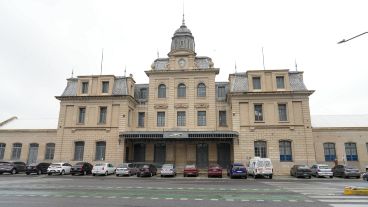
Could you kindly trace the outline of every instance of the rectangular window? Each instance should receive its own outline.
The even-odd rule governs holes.
[[[138,127],[143,128],[144,126],[145,116],[145,112],[139,112],[138,115]]]
[[[253,89],[258,90],[262,89],[261,88],[261,78],[259,77],[253,77],[252,80],[253,85]]]
[[[6,144],[4,143],[0,143],[0,160],[3,160],[4,158]]]
[[[358,161],[358,157],[356,145],[355,143],[345,143],[345,147],[346,157],[347,161]]]
[[[226,95],[225,86],[218,86],[217,91],[219,99],[220,98],[226,97]]]
[[[256,104],[254,105],[255,121],[263,121],[263,108],[262,104]]]
[[[198,111],[197,114],[197,125],[200,126],[206,126],[206,111]]]
[[[147,89],[145,88],[141,88],[139,94],[139,99],[146,99],[147,97]]]
[[[178,111],[177,114],[177,126],[186,126],[186,112],[184,111]]]
[[[278,111],[279,117],[279,121],[286,121],[288,120],[287,115],[287,105],[285,104],[278,104]]]
[[[52,160],[54,158],[55,144],[53,143],[47,143],[46,145],[45,160]]]
[[[227,126],[226,113],[226,111],[219,111],[219,126]]]
[[[85,118],[86,108],[84,107],[80,107],[79,110],[79,114],[78,123],[83,124],[85,123]]]
[[[81,161],[83,160],[84,150],[84,142],[82,141],[78,141],[80,142],[75,142],[74,158],[75,161]]]
[[[291,142],[289,141],[280,141],[279,144],[280,157],[280,161],[288,162],[292,161],[292,155]]]
[[[165,125],[165,112],[157,112],[157,127],[164,127]]]
[[[102,93],[108,93],[109,91],[109,81],[103,81],[102,84]]]
[[[106,122],[107,111],[107,107],[100,107],[99,123],[100,124],[105,124]]]
[[[88,92],[88,87],[89,83],[87,82],[82,82],[82,92],[81,90],[82,94],[87,94]]]
[[[105,154],[106,146],[106,142],[102,141],[101,142],[97,142],[96,145],[96,153],[95,160],[105,160]]]
[[[254,149],[255,157],[257,157],[266,158],[267,156],[267,143],[264,141],[255,141],[254,144]]]
[[[130,109],[128,112],[128,127],[132,126],[131,125],[131,116],[132,118],[131,113],[132,113]]]
[[[324,149],[325,161],[334,161],[336,158],[335,144],[333,143],[324,143],[323,145]]]
[[[276,80],[277,89],[284,89],[285,88],[284,77],[285,76],[278,76],[277,75]]]

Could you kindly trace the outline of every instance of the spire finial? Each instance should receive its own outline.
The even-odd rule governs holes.
[[[184,0],[183,1],[183,12],[182,25],[185,25],[185,14],[184,16],[185,12],[185,11],[184,7],[185,9],[184,4]]]

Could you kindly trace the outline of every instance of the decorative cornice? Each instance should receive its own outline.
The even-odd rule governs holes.
[[[168,107],[168,105],[166,104],[155,104],[154,107],[156,109],[167,109]]]
[[[197,103],[196,105],[195,103],[195,108],[208,108],[209,106],[209,104],[207,103]]]
[[[176,104],[175,103],[175,108],[188,108],[188,104],[180,103]]]

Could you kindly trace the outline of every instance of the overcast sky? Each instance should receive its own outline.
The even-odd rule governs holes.
[[[183,5],[183,0],[94,1],[90,0],[82,1],[0,0],[0,118],[4,119],[14,115],[24,119],[54,119],[58,117],[59,103],[54,97],[62,94],[73,69],[75,76],[100,74],[101,49],[104,48],[103,74],[124,75],[124,68],[127,67],[127,74],[132,73],[137,83],[149,83],[145,73],[159,53],[160,57],[167,57],[173,33],[181,25]],[[310,98],[311,114],[368,114],[368,77],[368,34],[343,44],[335,44],[339,41],[368,31],[368,2],[351,0],[261,1],[232,0],[214,1],[185,0],[185,21],[195,38],[197,55],[211,57],[216,67],[221,69],[216,81],[227,81],[228,74],[234,72],[236,61],[238,73],[253,69],[263,69],[262,60],[262,46],[264,50],[266,69],[286,69],[295,70],[295,59],[300,71],[304,71],[304,81],[309,90],[317,90]]]

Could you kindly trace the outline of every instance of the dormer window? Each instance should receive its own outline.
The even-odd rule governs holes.
[[[261,88],[261,78],[259,77],[254,77],[252,78],[253,88],[255,90],[260,90]]]
[[[109,91],[109,82],[107,81],[103,81],[102,84],[102,93],[108,93]]]
[[[285,76],[278,76],[277,75],[276,80],[277,89],[284,89],[285,88],[284,77]]]
[[[83,94],[87,94],[88,92],[88,87],[89,83],[87,82],[82,82],[82,88],[81,93]]]
[[[147,89],[145,88],[141,88],[139,92],[139,99],[146,99],[147,95]]]

